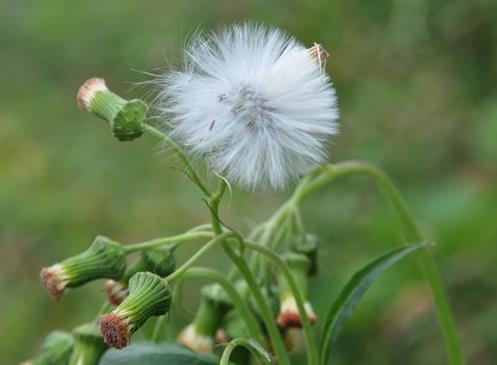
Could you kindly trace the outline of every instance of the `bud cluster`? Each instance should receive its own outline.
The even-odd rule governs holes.
[[[248,26],[234,28],[211,42],[201,39],[199,50],[187,51],[189,67],[183,72],[176,72],[174,77],[165,78],[167,86],[161,92],[162,105],[157,108],[171,117],[171,135],[193,148],[192,152],[208,157],[208,164],[227,178],[251,189],[282,189],[324,160],[324,138],[337,132],[335,122],[338,116],[333,88],[322,71],[329,53],[318,43],[307,49],[279,32]],[[141,99],[126,100],[108,88],[104,79],[96,77],[86,80],[78,90],[76,99],[80,108],[94,114],[109,123],[112,134],[120,141],[132,141],[147,131],[171,146],[185,164],[187,173],[207,197],[213,214],[212,231],[218,236],[175,272],[174,245],[157,247],[173,239],[147,241],[126,247],[103,236],[98,236],[87,250],[41,270],[40,278],[52,299],[58,299],[70,288],[75,288],[97,279],[105,279],[104,289],[107,301],[97,321],[77,327],[72,334],[58,332],[48,336],[39,357],[32,364],[97,365],[108,347],[121,349],[129,345],[133,334],[145,325],[148,319],[170,313],[172,297],[169,282],[180,277],[214,243],[222,242],[228,252],[232,236],[221,237],[224,229],[216,214],[226,186],[222,184],[217,194],[212,194],[197,175],[188,154],[169,136],[145,122],[149,106]],[[243,260],[241,249],[231,255],[245,281],[236,276],[222,283],[231,294],[236,290],[240,296],[233,301],[238,305],[245,305],[240,313],[220,284],[207,285],[202,289],[201,301],[193,320],[177,337],[178,342],[197,352],[213,352],[215,343],[253,335],[270,350],[273,344],[280,355],[285,352],[277,342],[279,333],[284,336],[287,351],[294,347],[294,335],[303,324],[299,309],[301,296],[306,315],[312,325],[317,319],[308,297],[308,279],[317,274],[317,244],[315,238],[301,234],[294,242],[290,251],[282,256],[297,287],[288,285],[287,277],[266,267],[256,272],[250,272],[256,265],[244,267],[238,259]],[[174,239],[180,241],[195,238],[212,236],[211,232],[200,232],[200,226]],[[254,59],[241,67],[238,55],[251,52]],[[143,251],[133,264],[127,266],[127,254]],[[261,228],[282,228],[285,235],[292,227],[276,227],[275,219]],[[223,48],[239,42],[240,53]],[[270,88],[263,87],[260,77],[252,80],[253,69]],[[310,127],[305,127],[299,120],[303,117]],[[248,75],[237,75],[245,67]],[[295,296],[295,288],[299,293],[299,307]],[[215,71],[205,76],[206,67]],[[307,342],[308,328],[305,324],[304,332]],[[278,232],[268,231],[270,238]],[[196,236],[193,232],[209,234]],[[277,51],[267,47],[281,47]]]

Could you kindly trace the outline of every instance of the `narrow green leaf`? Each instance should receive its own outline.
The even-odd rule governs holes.
[[[378,258],[358,271],[354,275],[342,290],[329,310],[325,321],[323,333],[320,344],[320,365],[326,365],[330,355],[332,347],[346,321],[351,314],[362,297],[369,288],[384,271],[403,258],[420,248],[426,246],[426,244],[418,244],[414,245],[410,245],[398,248]]]
[[[216,356],[212,355],[201,354],[193,352],[186,348],[174,343],[162,343],[158,344],[146,342],[134,344],[122,350],[116,350],[112,349],[107,351],[98,365],[189,365],[216,365],[220,362]]]

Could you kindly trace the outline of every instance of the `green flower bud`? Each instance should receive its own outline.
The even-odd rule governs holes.
[[[318,272],[318,239],[316,235],[312,234],[306,234],[305,236],[301,236],[294,240],[292,247],[293,251],[297,253],[305,255],[310,261],[309,276],[316,276]]]
[[[80,286],[95,279],[106,278],[118,279],[124,274],[126,257],[123,247],[119,244],[103,236],[98,236],[87,250],[80,254],[67,259],[54,265],[42,269],[40,273],[40,277],[51,297],[55,299],[60,298],[66,289]]]
[[[148,107],[141,99],[126,100],[109,90],[106,85],[104,79],[100,78],[91,78],[84,83],[77,92],[77,101],[80,108],[93,113],[110,123],[111,129],[114,136],[121,141],[130,141],[141,136],[143,132],[143,122],[147,112]]]
[[[152,272],[158,275],[158,276],[165,277],[171,274],[175,270],[176,266],[176,262],[175,258],[174,253],[175,246],[170,245],[157,248],[143,252],[142,256],[148,271]]]
[[[213,284],[204,287],[202,290],[202,298],[193,322],[182,331],[178,337],[178,342],[197,352],[213,352],[214,337],[217,331],[221,326],[224,317],[229,309],[233,307],[232,301],[219,284]]]
[[[171,292],[167,282],[155,274],[148,272],[139,272],[132,277],[129,282],[129,294],[123,302],[115,309],[111,312],[103,315],[100,320],[100,329],[106,343],[112,347],[120,349],[125,347],[129,344],[131,335],[137,330],[152,316],[158,316],[166,314],[170,310],[171,302]]]
[[[311,264],[310,260],[305,255],[294,253],[288,253],[283,258],[288,266],[291,273],[296,282],[298,289],[305,301],[304,305],[306,313],[312,325],[316,320],[316,316],[308,299],[308,275]],[[280,287],[280,310],[277,318],[277,322],[280,327],[284,329],[289,328],[300,328],[302,325],[300,316],[295,298],[284,276],[280,273],[278,280]]]
[[[104,291],[109,302],[114,305],[119,305],[129,293],[127,287],[129,279],[136,273],[144,271],[148,271],[163,277],[167,276],[174,271],[176,264],[174,254],[174,246],[170,245],[157,248],[143,252],[139,259],[135,263],[128,267],[120,281],[110,280],[106,281],[104,285]]]
[[[73,350],[73,336],[67,332],[61,331],[52,331],[45,339],[41,348],[39,355],[28,363],[32,365],[66,365],[68,362]]]
[[[74,350],[68,365],[97,365],[99,362],[101,357],[108,348],[103,339],[99,331],[98,326],[94,323],[86,324],[78,327],[73,331],[74,337]]]

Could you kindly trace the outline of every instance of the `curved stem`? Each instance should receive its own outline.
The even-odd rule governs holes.
[[[241,274],[244,278],[258,306],[276,355],[281,365],[290,365],[288,354],[285,348],[283,339],[276,324],[272,313],[268,303],[263,294],[254,276],[248,266],[243,257],[239,256],[229,245],[223,237],[221,244],[225,252],[232,261],[237,267]],[[223,236],[221,223],[218,218],[218,213],[219,205],[226,187],[226,182],[222,179],[218,191],[209,202],[211,203],[212,223],[213,229],[216,234],[220,234],[218,238]],[[244,246],[244,240],[240,235],[232,233],[233,237],[237,238],[241,246]]]
[[[156,248],[168,243],[178,243],[182,242],[189,241],[201,238],[211,238],[215,236],[212,232],[202,231],[190,232],[192,233],[187,232],[183,234],[172,236],[155,239],[133,244],[128,245],[124,246],[125,252],[128,254],[135,252],[140,251]]]
[[[196,172],[190,159],[182,148],[172,139],[161,131],[150,125],[145,124],[143,125],[144,131],[158,138],[174,150],[174,151],[184,164],[189,176],[192,180],[207,197],[209,197],[210,193],[208,189],[204,185]]]
[[[255,344],[251,340],[243,338],[236,338],[228,343],[228,344],[224,350],[220,361],[220,365],[228,365],[231,363],[229,362],[232,352],[238,347],[243,347],[250,351],[257,359],[259,363],[266,365],[270,365],[270,360],[264,350]]]
[[[182,275],[186,271],[192,267],[198,260],[212,249],[216,245],[224,242],[227,238],[236,236],[235,232],[226,232],[219,235],[212,239],[203,246],[189,259],[172,273],[164,279],[168,282],[172,282]]]
[[[214,270],[208,268],[194,267],[185,271],[181,279],[207,279],[216,282],[221,286],[231,299],[240,316],[242,317],[252,337],[256,339],[261,343],[263,343],[263,335],[256,319],[243,299],[238,292],[234,285],[220,273]]]
[[[300,292],[296,282],[285,262],[272,250],[264,246],[251,242],[245,242],[246,247],[256,251],[263,255],[274,264],[275,264],[285,277],[295,299],[301,320],[304,337],[307,351],[308,365],[317,365],[319,360],[316,346],[313,340],[311,325],[305,309],[304,300]]]
[[[422,236],[405,202],[397,189],[388,176],[379,169],[368,163],[357,161],[350,161],[322,167],[320,173],[314,179],[299,186],[292,199],[295,204],[299,204],[311,194],[325,186],[338,177],[355,174],[365,175],[373,179],[376,184],[390,202],[399,220],[407,243],[423,242]],[[453,317],[439,272],[435,261],[429,248],[425,247],[419,251],[418,255],[421,267],[431,288],[437,314],[441,328],[447,353],[451,364],[456,365],[462,365],[466,363],[459,342]]]

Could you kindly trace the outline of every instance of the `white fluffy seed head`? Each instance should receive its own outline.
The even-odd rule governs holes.
[[[322,60],[296,40],[277,29],[247,24],[231,27],[207,36],[197,35],[185,51],[184,68],[162,76],[158,109],[164,117],[172,135],[178,139],[194,154],[204,157],[213,169],[224,174],[228,180],[236,183],[249,190],[280,190],[326,159],[326,143],[328,136],[336,133],[338,113],[335,92],[328,77],[322,70]]]

